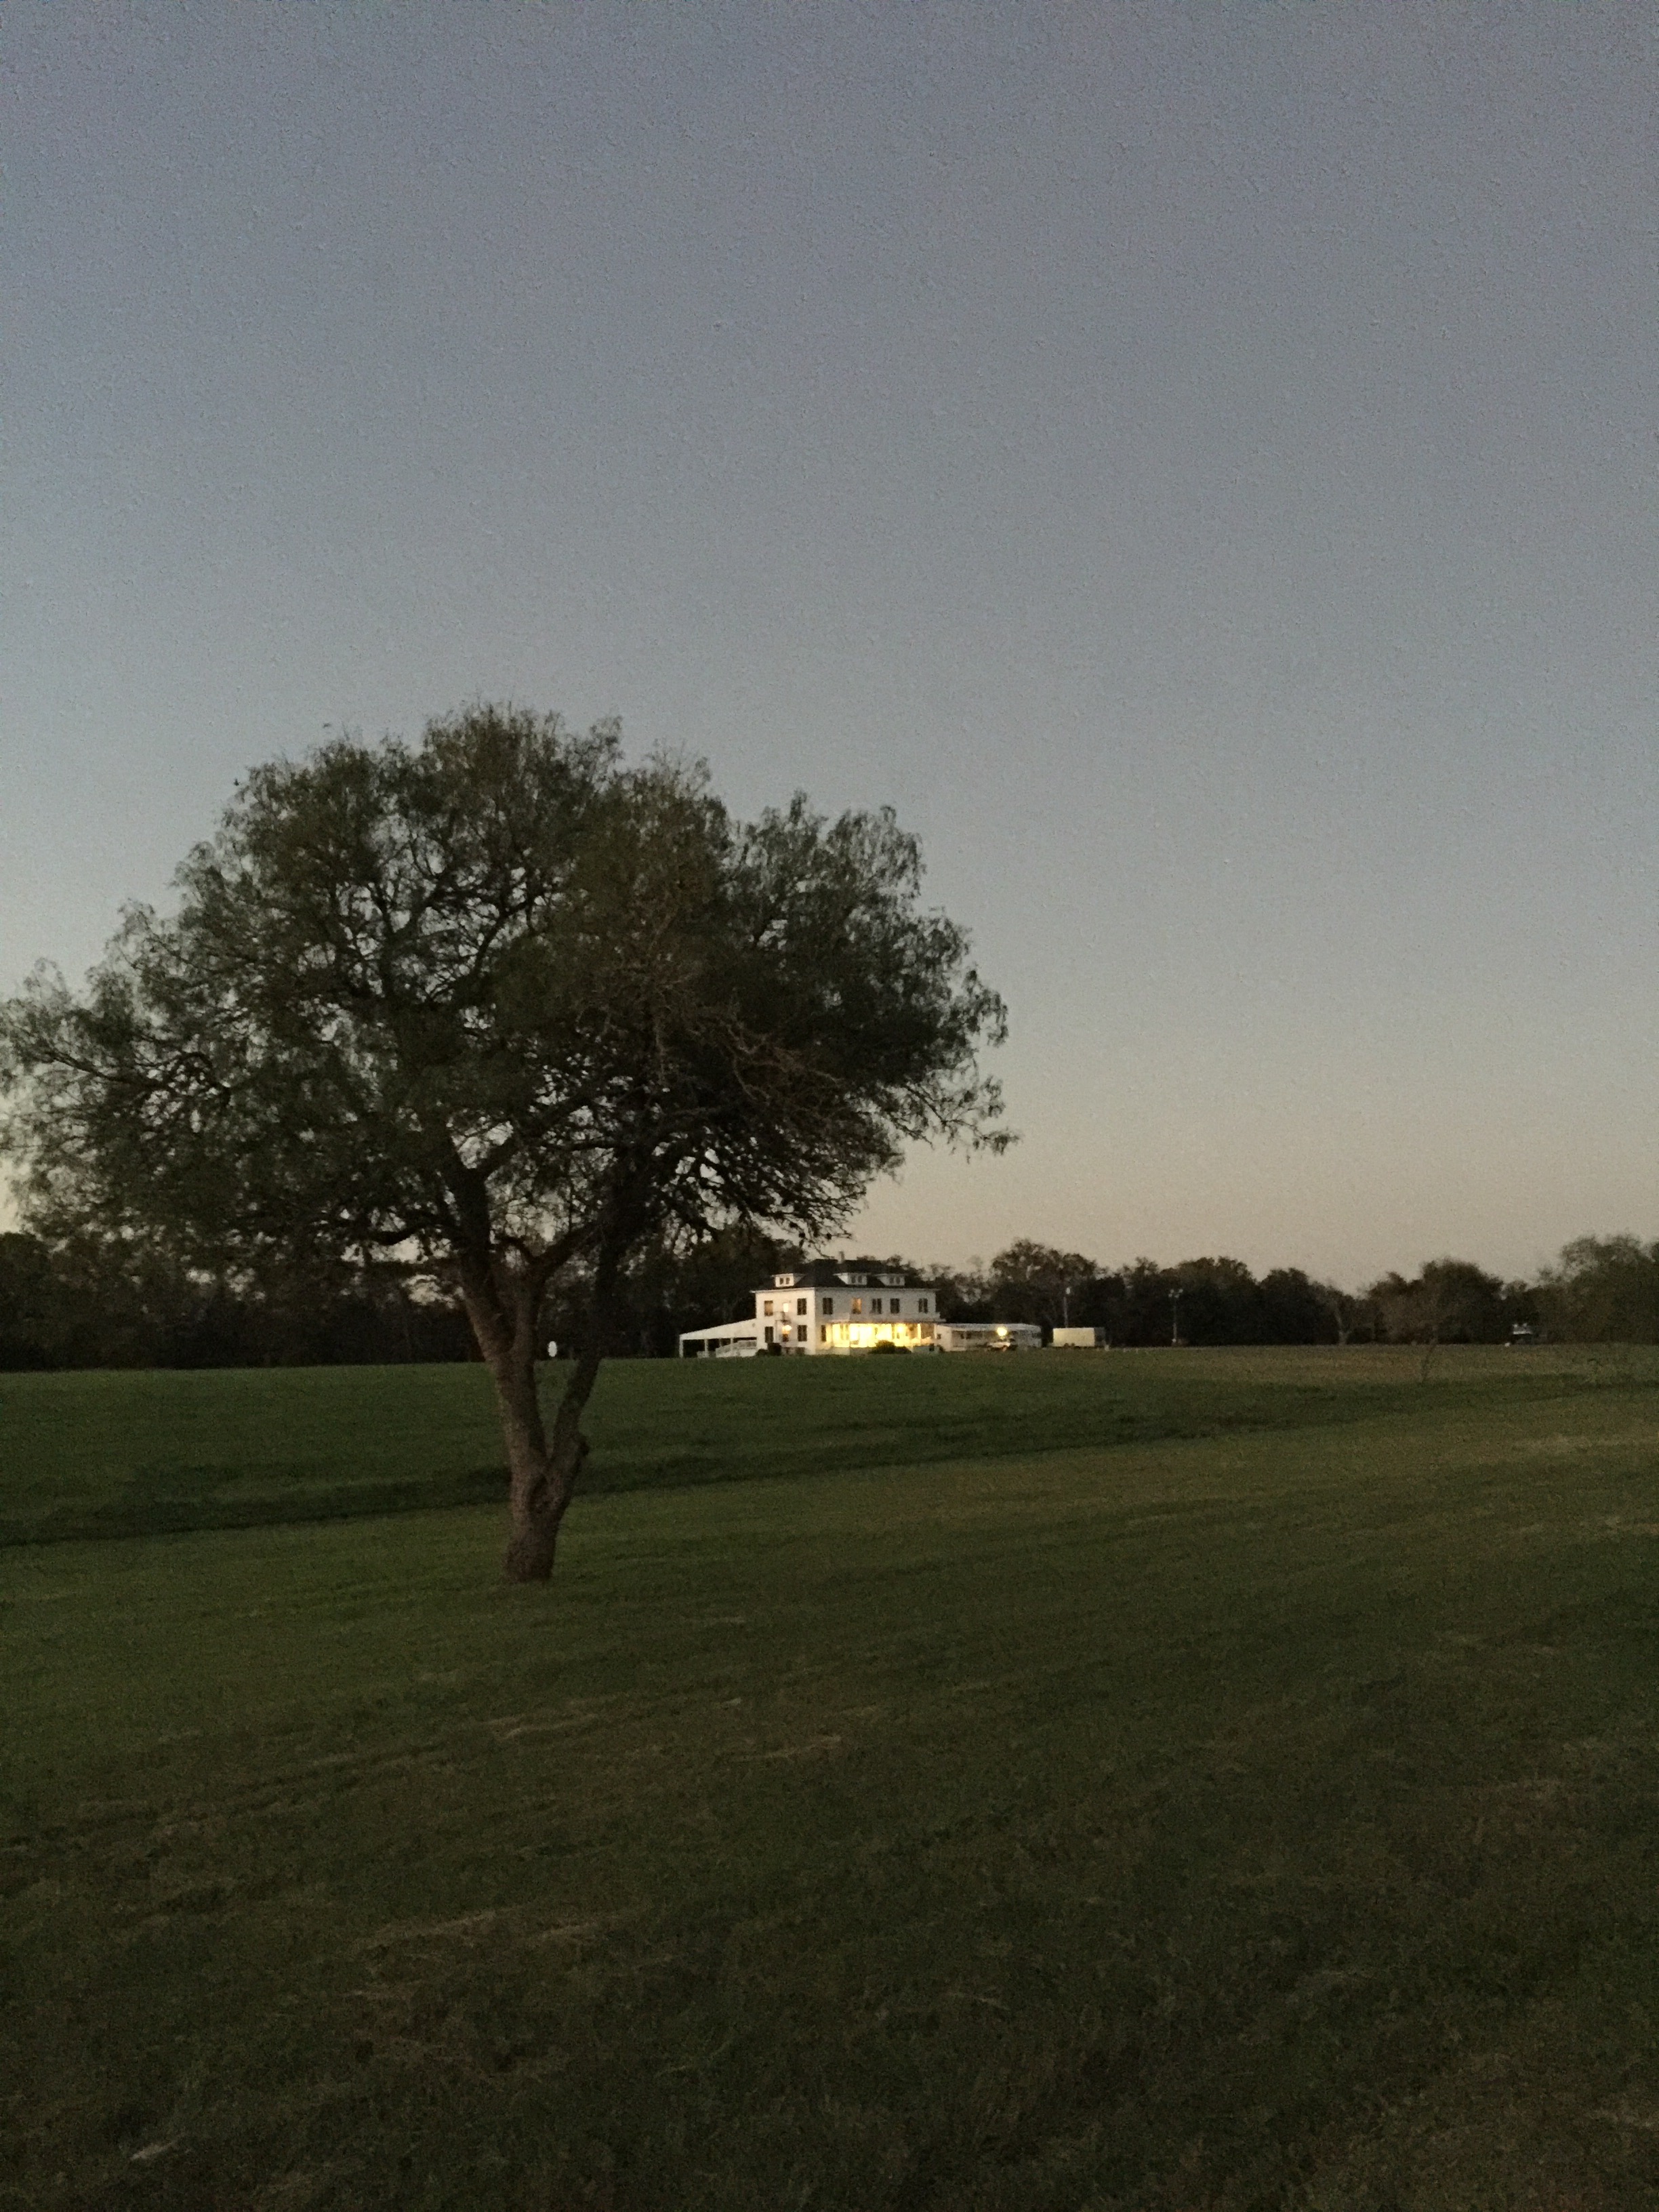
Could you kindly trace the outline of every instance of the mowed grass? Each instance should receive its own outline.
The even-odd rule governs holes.
[[[1348,1350],[1162,1352],[876,1359],[616,1363],[604,1370],[586,1422],[595,1446],[583,1477],[586,1493],[838,1471],[1352,1421],[1389,1411],[1416,1418],[1419,1355],[1411,1347]],[[0,1375],[0,1544],[253,1526],[404,1511],[498,1499],[506,1492],[501,1444],[487,1375],[479,1365]],[[1551,1404],[1613,1378],[1659,1377],[1651,1355],[1607,1350],[1459,1351],[1436,1353],[1431,1381],[1439,1405],[1474,1413],[1492,1392]],[[557,1368],[542,1370],[549,1403],[564,1379]]]
[[[1211,1433],[879,1468],[861,1455],[811,1480],[615,1492],[574,1512],[551,1591],[499,1588],[500,1513],[489,1508],[10,1549],[0,1561],[6,1713],[3,1911],[10,1984],[0,2060],[1,2203],[15,2207],[444,2207],[720,2212],[1593,2212],[1659,2202],[1659,1490],[1652,1360],[1574,1373],[1472,1356],[1407,1389],[1331,1356],[1321,1382],[1283,1355],[1284,1391],[1328,1390],[1293,1422],[1210,1408]],[[1271,1355],[1237,1370],[1243,1395],[1274,1388]]]

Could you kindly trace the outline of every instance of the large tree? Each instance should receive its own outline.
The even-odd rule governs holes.
[[[1571,1340],[1646,1343],[1659,1341],[1659,1239],[1646,1244],[1630,1233],[1602,1237],[1583,1237],[1565,1245],[1557,1263],[1541,1273],[1537,1303],[1550,1333]]]
[[[996,1318],[1033,1322],[1051,1328],[1070,1322],[1073,1300],[1100,1273],[1096,1262],[1078,1253],[1063,1251],[1031,1240],[1022,1238],[995,1255],[991,1263],[989,1278]]]
[[[995,1146],[1000,1100],[976,1054],[1003,1034],[1003,1006],[969,965],[963,931],[921,903],[919,848],[885,811],[823,821],[801,799],[749,825],[732,821],[696,767],[624,760],[614,725],[576,734],[554,718],[486,705],[429,726],[419,744],[346,740],[254,770],[177,876],[173,910],[134,909],[80,997],[46,969],[0,1012],[0,1074],[9,1100],[4,1134],[30,1226],[162,1240],[214,1267],[373,1261],[437,1275],[459,1291],[495,1385],[510,1474],[509,1579],[544,1579],[586,1446],[580,1431],[622,1271],[651,1239],[696,1239],[733,1222],[812,1242],[844,1225],[868,1184],[914,1139]],[[586,1285],[577,1343],[550,1427],[544,1429],[534,1371],[545,1301],[562,1277]]]

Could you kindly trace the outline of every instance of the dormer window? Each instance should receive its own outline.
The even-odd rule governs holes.
[[[775,1276],[775,1289],[790,1289],[793,1287],[796,1279],[793,1273],[786,1273]]]

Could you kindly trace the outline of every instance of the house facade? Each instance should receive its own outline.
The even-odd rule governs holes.
[[[932,1286],[897,1269],[818,1260],[776,1274],[755,1293],[754,1321],[684,1333],[678,1340],[681,1357],[746,1357],[775,1351],[794,1356],[818,1356],[872,1351],[884,1343],[907,1351],[943,1349],[936,1294]]]
[[[776,1344],[785,1352],[813,1355],[871,1350],[885,1342],[904,1349],[933,1349],[937,1326],[937,1296],[931,1287],[898,1270],[880,1270],[819,1261],[774,1276],[771,1284],[755,1293],[757,1350]]]

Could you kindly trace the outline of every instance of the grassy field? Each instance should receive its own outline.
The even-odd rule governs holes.
[[[1029,1357],[618,1364],[603,1371],[588,1422],[596,1446],[583,1478],[587,1493],[780,1476],[1342,1423],[1385,1414],[1416,1418],[1419,1354],[1402,1349],[1079,1353]],[[0,1543],[269,1525],[485,1502],[505,1494],[501,1443],[486,1375],[477,1365],[0,1376]],[[1510,1353],[1467,1348],[1435,1354],[1436,1405],[1474,1415],[1492,1393],[1548,1407],[1613,1379],[1659,1376],[1651,1355],[1602,1348]],[[545,1392],[556,1387],[558,1370],[544,1370]]]
[[[476,1376],[0,1378],[9,1548],[0,1559],[6,1718],[0,1863],[8,1992],[0,2052],[0,2203],[9,2208],[469,2208],[533,2212],[1610,2212],[1659,2203],[1659,1363],[1449,1356],[1425,1386],[1399,1358],[1361,1352],[616,1370],[596,1420],[599,1494],[575,1510],[551,1592],[500,1589],[495,1507],[368,1515],[356,1487],[447,1483],[491,1457]],[[179,1528],[234,1505],[235,1482],[286,1526]],[[176,1534],[70,1541],[73,1516],[136,1531],[148,1512]]]

